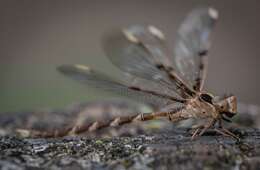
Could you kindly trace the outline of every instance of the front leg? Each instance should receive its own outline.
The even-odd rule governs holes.
[[[227,129],[223,127],[221,118],[218,122],[219,124],[219,128],[215,128],[214,130],[218,133],[224,136],[228,136],[233,138],[237,140],[238,141],[242,140],[241,139],[233,133]]]

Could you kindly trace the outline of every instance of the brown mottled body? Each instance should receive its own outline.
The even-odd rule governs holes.
[[[192,136],[192,139],[203,134],[207,129],[212,128],[218,133],[238,139],[233,133],[222,127],[222,120],[230,122],[232,117],[236,114],[236,97],[232,96],[221,99],[208,93],[203,91],[207,71],[207,67],[209,43],[209,34],[213,28],[218,17],[218,12],[212,8],[200,8],[191,12],[181,25],[178,31],[177,39],[174,49],[174,57],[175,64],[172,63],[172,55],[165,43],[165,36],[160,30],[153,26],[135,26],[115,32],[104,39],[104,49],[111,62],[127,74],[127,78],[135,77],[131,81],[125,84],[118,81],[102,73],[93,70],[86,66],[80,65],[64,65],[57,68],[60,72],[82,83],[90,85],[96,88],[101,88],[134,98],[149,104],[157,105],[162,111],[151,113],[130,114],[125,116],[123,114],[109,120],[105,121],[98,120],[88,124],[76,123],[69,127],[59,131],[43,132],[20,130],[20,133],[27,136],[53,137],[78,134],[84,132],[89,132],[111,126],[113,127],[136,121],[146,121],[159,118],[167,118],[173,122],[181,121],[186,119],[193,118],[201,120],[205,120],[205,124],[197,126]],[[133,82],[143,82],[137,85]],[[214,126],[218,122],[218,127]],[[179,106],[174,104],[180,104]]]
[[[163,112],[160,112],[156,113],[142,113],[131,116],[117,117],[107,121],[96,121],[89,124],[87,124],[79,125],[75,124],[69,127],[62,129],[53,131],[45,132],[35,130],[17,129],[18,134],[24,137],[47,137],[45,138],[52,137],[61,137],[69,135],[75,135],[87,132],[90,132],[108,127],[114,127],[119,126],[130,123],[136,121],[146,121],[155,119],[161,117],[165,117],[170,114],[169,113]]]
[[[44,132],[38,131],[18,129],[17,132],[21,135],[25,137],[61,137],[69,135],[76,135],[82,133],[89,132],[108,127],[114,127],[119,126],[137,121],[147,121],[165,117],[166,118],[173,122],[177,122],[191,118],[209,120],[207,124],[203,125],[199,125],[195,130],[194,135],[193,133],[192,139],[199,135],[200,136],[208,129],[215,125],[216,122],[219,122],[220,129],[216,129],[215,128],[216,132],[239,139],[232,133],[222,127],[221,126],[221,121],[223,117],[223,112],[227,111],[231,114],[236,112],[236,97],[232,96],[213,104],[209,103],[198,98],[200,97],[190,99],[186,101],[186,107],[172,108],[170,112],[162,112],[142,113],[131,116],[116,117],[116,118],[106,121],[107,122],[96,121],[92,123],[83,125],[81,124],[75,124],[69,127],[59,130],[52,131],[48,132]],[[228,115],[229,118],[234,115]]]

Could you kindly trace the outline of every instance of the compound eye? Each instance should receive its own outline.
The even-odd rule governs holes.
[[[207,94],[201,94],[200,97],[200,99],[211,104],[213,104],[212,100],[214,99],[209,95]]]

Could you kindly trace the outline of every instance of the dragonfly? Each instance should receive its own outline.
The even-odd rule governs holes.
[[[202,120],[202,123],[195,126],[191,139],[194,139],[204,134],[207,130],[212,129],[222,135],[231,137],[240,140],[235,134],[223,127],[223,121],[231,122],[231,118],[237,114],[237,99],[233,95],[222,97],[215,96],[208,92],[203,90],[205,82],[208,65],[208,53],[210,46],[210,36],[218,18],[218,11],[212,7],[196,8],[189,13],[181,24],[177,32],[175,43],[172,50],[169,47],[165,35],[157,27],[150,25],[135,25],[123,29],[113,30],[104,36],[102,43],[105,52],[110,61],[124,73],[129,81],[125,82],[117,80],[103,73],[84,65],[62,65],[57,68],[58,71],[67,76],[86,85],[105,90],[132,98],[132,99],[156,106],[160,109],[147,113],[135,113],[127,115],[123,114],[109,120],[103,121],[98,120],[86,125],[75,125],[63,130],[58,130],[51,132],[31,132],[34,136],[49,137],[55,137],[92,131],[109,127],[114,127],[138,121],[145,121],[165,118],[174,123],[192,118]]]

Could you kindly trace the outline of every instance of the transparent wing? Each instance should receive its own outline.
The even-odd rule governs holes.
[[[140,46],[140,44],[146,49],[149,54],[149,61],[153,64],[157,65],[161,65],[162,64],[166,66],[173,67],[172,59],[171,56],[173,55],[172,53],[167,46],[166,41],[165,35],[157,28],[154,26],[150,25],[146,26],[140,25],[134,25],[123,30],[126,36],[131,39],[131,36],[137,40],[139,44]]]
[[[192,87],[196,90],[200,90],[202,88],[205,77],[206,68],[205,67],[207,63],[205,57],[210,45],[209,37],[215,23],[218,17],[218,14],[216,10],[212,8],[200,8],[194,10],[189,14],[181,25],[178,31],[177,38],[174,49],[175,57],[175,63],[177,68],[180,73],[180,76],[184,78],[187,82]]]
[[[166,47],[164,45],[164,35],[156,28],[152,26],[144,27],[146,26],[134,26],[121,30],[115,30],[109,34],[106,35],[103,40],[103,45],[105,52],[114,65],[118,67],[123,71],[137,77],[157,83],[160,88],[167,92],[165,94],[170,94],[180,99],[181,90],[178,86],[175,81],[173,81],[165,71],[160,69],[161,64],[167,66],[172,65],[170,61],[169,54]]]
[[[86,66],[80,65],[65,65],[58,67],[58,70],[65,75],[70,77],[80,82],[95,88],[100,88],[104,90],[111,91],[117,94],[134,98],[134,99],[142,102],[151,104],[160,107],[158,106],[163,106],[173,102],[173,101],[178,102],[183,102],[183,101],[170,96],[158,94],[155,92],[142,89],[138,87],[129,87],[123,84],[118,82],[107,76],[99,72],[93,70]]]

